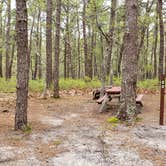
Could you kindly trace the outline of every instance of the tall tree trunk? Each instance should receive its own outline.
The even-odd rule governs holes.
[[[40,18],[40,17],[41,12],[39,8],[38,12],[37,23],[36,34],[35,38],[36,36],[36,48],[35,53],[36,51],[35,56],[35,63],[34,70],[33,74],[32,79],[35,80],[37,79],[37,75],[39,71],[38,72],[39,67],[38,69],[39,63],[39,55],[40,57],[39,52],[39,45],[40,41],[39,34]]]
[[[154,73],[153,77],[156,78],[157,76],[157,51],[158,37],[158,3],[156,3],[156,13],[155,28],[154,36],[155,38],[154,45],[154,49],[153,53],[154,57]]]
[[[3,55],[2,55],[3,41],[3,30],[2,25],[3,27],[2,18],[2,13],[3,5],[3,1],[1,0],[0,5],[0,77],[3,77],[3,66],[2,59]]]
[[[69,5],[69,0],[67,1],[66,14],[66,18],[65,33],[65,38],[64,36],[65,41],[65,45],[64,58],[64,66],[65,64],[64,69],[65,78],[67,78],[71,77],[71,72],[72,74],[71,68],[72,64],[70,63],[72,63],[71,56],[71,48],[70,39],[70,35],[69,20],[69,14],[70,10]]]
[[[29,71],[29,62],[28,43],[28,18],[27,13],[26,0],[16,0],[16,25],[17,45],[17,94],[16,105],[15,124],[15,128],[16,130],[20,129],[23,130],[26,128],[27,124],[27,117],[28,97],[28,91]]]
[[[39,80],[42,79],[42,49],[41,51],[42,47],[42,29],[41,20],[41,16],[40,18],[40,30],[39,35],[40,33],[39,46],[39,55],[38,59],[39,57],[38,62],[39,60],[38,65],[38,76]]]
[[[93,75],[92,68],[92,63],[91,58],[90,56],[92,55],[89,55],[88,51],[87,36],[86,27],[87,29],[86,24],[86,8],[87,4],[85,0],[83,0],[83,17],[82,15],[83,23],[82,21],[83,25],[83,31],[84,47],[84,55],[85,63],[84,61],[85,67],[85,76],[90,77],[88,78],[92,78],[92,73]]]
[[[160,78],[164,71],[163,72],[164,62],[164,30],[163,15],[163,4],[162,0],[158,0],[158,9],[159,17],[160,33],[160,50],[159,59],[158,72],[159,80]]]
[[[60,31],[61,15],[61,0],[57,0],[56,15],[56,27],[55,42],[55,50],[54,65],[54,90],[53,97],[55,98],[59,98],[59,64],[60,48]]]
[[[34,69],[32,75],[33,73],[32,77],[32,80],[36,80],[37,79],[38,65],[38,53],[36,53],[35,56],[35,64]],[[31,63],[32,65],[32,61],[31,59]]]
[[[67,75],[67,44],[66,33],[64,36],[64,77],[65,79],[70,76],[69,75],[68,73]]]
[[[72,49],[70,41],[70,34],[69,21],[67,24],[68,29],[67,27],[67,61],[68,69],[69,77],[72,77],[73,73],[72,72]]]
[[[77,9],[77,29],[78,33],[77,44],[77,51],[78,65],[78,77],[80,80],[81,76],[81,60],[80,47],[80,28],[79,15],[79,11],[78,10],[80,9]]]
[[[113,45],[114,39],[113,41],[114,36],[115,22],[115,16],[117,15],[115,15],[117,0],[111,0],[111,8],[110,21],[109,34],[108,32],[109,39],[107,43],[107,58],[108,56],[107,61],[107,66],[106,70],[107,70],[106,72],[108,76],[110,73],[110,79],[111,79],[113,73],[112,74],[112,70],[113,72],[111,62],[112,60],[112,51]],[[110,80],[110,82],[112,85],[112,80]]]
[[[47,0],[47,14],[46,23],[47,21],[46,26],[46,88],[50,88],[52,81],[52,0]]]
[[[126,19],[125,24],[126,22],[126,28],[124,44],[124,49],[122,61],[122,86],[121,103],[117,117],[122,120],[126,120],[130,122],[132,122],[133,119],[136,115],[136,92],[137,76],[138,56],[138,48],[137,46],[138,38],[137,34],[138,30],[137,20],[138,12],[138,0],[127,0],[125,1],[126,13]]]
[[[13,41],[12,45],[12,49],[10,61],[9,68],[9,78],[13,77],[12,76],[12,70],[13,64],[15,53],[15,40],[16,38],[14,34],[13,40],[12,43]]]
[[[121,67],[122,57],[124,49],[125,36],[124,34],[123,38],[120,50],[120,54],[119,52],[120,56],[119,54],[118,65],[118,74],[120,77],[121,73]]]
[[[92,53],[93,61],[94,75],[96,78],[98,71],[97,64],[96,51],[95,53],[96,43],[96,34],[97,33],[93,32],[92,43],[92,49],[93,47]]]
[[[8,20],[7,18],[7,23],[6,38],[6,68],[5,75],[7,81],[9,78],[9,70],[10,56],[10,35],[11,21],[11,0],[8,0],[7,3],[7,16]]]
[[[32,60],[31,55],[32,45],[33,33],[35,21],[35,16],[36,12],[35,14],[34,12],[32,20],[32,24],[30,32],[30,33],[29,37],[30,35],[29,41],[29,46],[28,50],[29,56],[29,60],[31,72],[32,78],[33,79],[34,72],[32,64]]]
[[[166,30],[165,32],[165,75],[166,73]]]

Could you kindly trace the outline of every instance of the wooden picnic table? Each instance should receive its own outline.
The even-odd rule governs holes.
[[[112,100],[112,98],[118,98],[120,102],[121,87],[112,87],[110,88],[105,90],[105,95],[99,98],[97,101],[98,104],[102,104],[101,109],[100,107],[100,111],[101,113],[103,109],[108,102]],[[143,106],[142,100],[143,96],[143,94],[138,94],[136,98],[136,104],[140,104],[138,105]]]
[[[114,95],[115,94],[120,94],[121,92],[121,87],[113,87],[111,88],[106,90],[105,92],[108,94]]]

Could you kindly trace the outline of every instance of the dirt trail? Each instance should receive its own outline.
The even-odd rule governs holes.
[[[30,133],[26,132],[25,133],[17,132],[12,129],[14,117],[14,102],[13,98],[9,100],[0,101],[0,166],[18,166],[27,166],[32,165],[36,166],[40,165],[53,166],[129,166],[166,166],[166,147],[165,143],[166,137],[166,127],[161,127],[157,126],[158,122],[158,107],[159,95],[145,95],[144,100],[144,109],[140,115],[141,121],[137,123],[134,127],[126,127],[123,124],[113,125],[107,123],[107,118],[114,114],[113,110],[102,114],[98,113],[99,107],[92,99],[90,95],[86,95],[84,96],[64,96],[60,99],[56,100],[52,99],[46,100],[37,99],[34,97],[29,100],[29,120],[33,129]],[[8,112],[1,112],[7,108]]]

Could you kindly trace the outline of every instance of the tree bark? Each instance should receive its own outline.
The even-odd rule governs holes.
[[[16,105],[15,124],[15,129],[18,130],[23,130],[26,128],[27,124],[27,117],[28,97],[28,91],[29,71],[29,62],[28,43],[28,18],[27,13],[26,0],[16,0],[16,25],[17,45],[17,94]]]
[[[115,14],[116,8],[117,0],[112,0],[111,3],[111,7],[110,22],[109,32],[108,35],[109,39],[107,43],[107,58],[108,56],[107,61],[107,70],[106,68],[107,72],[106,70],[107,75],[112,74],[110,70],[112,70],[111,62],[112,60],[112,51],[113,45],[114,39],[113,41],[114,36],[115,22],[115,18],[116,14],[115,16],[116,12]],[[111,76],[110,77],[111,79]],[[110,81],[111,83],[111,80]]]
[[[159,18],[160,34],[160,49],[159,60],[158,71],[159,81],[161,76],[164,72],[164,69],[163,71],[164,65],[164,30],[163,15],[163,4],[162,0],[158,0],[158,8]]]
[[[34,12],[32,20],[32,24],[30,32],[29,45],[28,51],[29,55],[29,61],[31,70],[32,80],[33,78],[34,72],[32,64],[31,52],[32,48],[32,43],[33,35],[32,37],[34,28],[35,20],[35,16],[36,12],[35,14]]]
[[[80,34],[80,28],[79,15],[79,9],[77,9],[77,29],[78,33],[77,44],[77,51],[78,65],[78,76],[79,80],[81,77],[81,59],[80,46],[80,36],[81,32]]]
[[[42,47],[42,29],[41,20],[41,16],[40,18],[40,29],[39,36],[40,34],[39,38],[40,36],[39,43],[39,55],[38,59],[39,57],[38,62],[39,60],[38,65],[38,76],[39,80],[42,79],[42,49],[41,51]]]
[[[8,0],[7,3],[7,19],[8,17],[7,21],[7,25],[5,26],[7,26],[6,35],[6,68],[5,75],[7,81],[9,78],[9,70],[10,56],[10,35],[11,21],[11,0]]]
[[[86,8],[87,4],[85,0],[83,0],[83,17],[82,15],[83,22],[82,20],[83,28],[83,32],[84,48],[84,55],[85,63],[84,61],[85,67],[85,76],[90,78],[92,79],[93,72],[92,71],[92,63],[91,59],[92,59],[90,54],[88,52],[87,36],[86,27],[87,29],[86,22]]]
[[[120,50],[118,62],[118,74],[120,77],[121,73],[121,67],[122,57],[124,49],[125,36],[124,34],[123,38]]]
[[[3,30],[2,25],[3,27],[2,20],[2,13],[3,5],[3,1],[1,1],[0,4],[0,77],[3,77],[3,65],[2,61],[3,57],[2,59],[3,55],[2,54],[3,42]]]
[[[56,16],[56,27],[55,42],[55,50],[54,65],[54,90],[53,97],[55,98],[59,98],[59,64],[60,48],[60,31],[61,15],[61,0],[57,0]]]
[[[12,46],[12,51],[10,60],[9,69],[9,78],[13,77],[12,76],[12,70],[13,64],[15,53],[15,40],[16,38],[14,34],[13,39],[12,43],[13,41]]]
[[[47,0],[47,11],[46,26],[46,88],[50,88],[52,81],[52,0]]]
[[[153,53],[154,57],[154,72],[153,77],[156,78],[157,76],[157,53],[158,39],[158,2],[156,5],[156,14],[155,27],[154,38],[155,36],[154,47]]]
[[[125,1],[126,13],[126,22],[125,20],[126,26],[125,35],[123,56],[122,61],[122,83],[121,102],[119,110],[117,117],[122,120],[125,120],[131,123],[136,115],[136,92],[137,76],[138,56],[138,49],[137,45],[138,39],[138,33],[137,35],[138,29],[137,21],[138,13],[138,0],[127,0]]]

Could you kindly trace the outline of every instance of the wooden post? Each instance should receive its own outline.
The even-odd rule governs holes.
[[[166,76],[162,75],[160,80],[161,82],[161,86],[160,101],[160,118],[159,123],[160,125],[164,125],[164,104],[165,90],[165,77]]]

